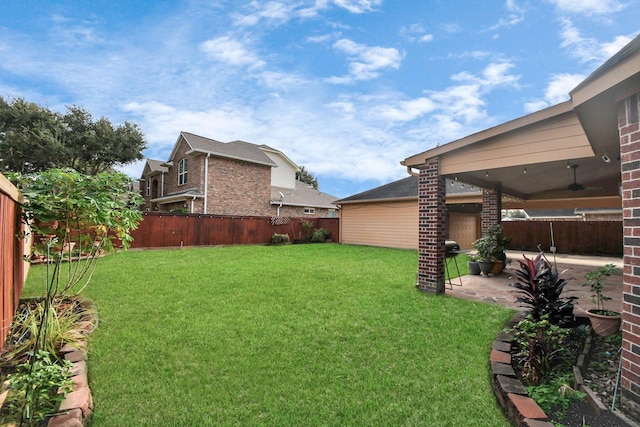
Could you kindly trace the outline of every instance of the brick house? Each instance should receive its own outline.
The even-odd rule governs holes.
[[[337,217],[338,208],[331,203],[337,198],[314,189],[295,179],[300,168],[283,153],[265,145],[258,145],[242,141],[222,142],[185,132],[181,132],[167,161],[147,159],[140,181],[140,189],[145,201],[143,209],[149,211],[181,212],[220,215]]]

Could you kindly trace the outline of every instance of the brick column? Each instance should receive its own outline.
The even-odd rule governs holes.
[[[445,252],[445,242],[447,227],[447,221],[445,197],[445,178],[439,175],[439,158],[428,159],[426,167],[420,170],[419,185],[419,253],[418,277],[416,286],[421,290],[440,294],[445,292],[444,262]]]
[[[620,140],[622,184],[623,230],[624,241],[623,306],[623,338],[621,386],[623,397],[640,405],[640,153],[639,106],[640,94],[636,94],[618,102],[618,123]]]
[[[481,228],[483,233],[491,226],[501,223],[501,213],[502,207],[501,203],[502,199],[501,184],[496,184],[491,190],[483,190],[483,195],[481,217]]]

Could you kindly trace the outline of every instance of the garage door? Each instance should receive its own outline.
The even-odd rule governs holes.
[[[449,239],[454,240],[458,243],[463,250],[474,248],[472,244],[478,237],[479,221],[479,216],[477,215],[451,212],[449,218]]]

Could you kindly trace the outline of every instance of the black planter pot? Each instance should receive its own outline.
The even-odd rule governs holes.
[[[493,267],[493,261],[479,261],[479,267],[481,271],[484,275],[488,276],[490,272]]]
[[[474,275],[480,275],[481,271],[480,269],[479,262],[477,261],[468,261],[468,264],[469,274]]]

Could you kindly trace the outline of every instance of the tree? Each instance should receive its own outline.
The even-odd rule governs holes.
[[[94,122],[90,113],[80,106],[68,106],[66,114],[61,114],[20,98],[15,99],[8,103],[0,96],[0,170],[24,173],[36,172],[54,168],[72,168],[84,174],[94,175],[111,169],[115,166],[126,164],[143,159],[142,151],[146,148],[145,138],[137,124],[126,121],[121,126],[114,126],[105,116]]]
[[[300,171],[296,173],[296,179],[302,182],[306,183],[310,185],[315,189],[318,189],[318,182],[316,177],[303,166],[300,169]]]

